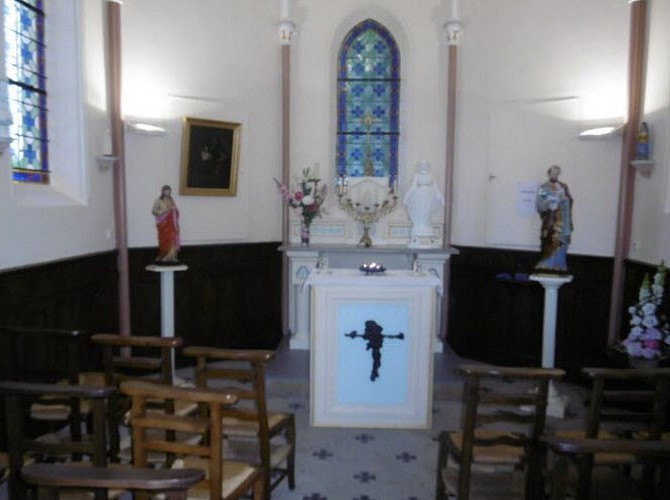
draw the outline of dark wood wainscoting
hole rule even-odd
[[[537,253],[509,250],[467,247],[459,247],[460,253],[451,257],[450,308],[449,326],[447,342],[459,355],[495,364],[539,366],[541,359],[541,348],[544,296],[544,290],[540,284],[527,280],[537,260]],[[559,296],[556,336],[556,366],[567,369],[570,375],[577,375],[582,367],[611,364],[612,360],[607,354],[607,341],[613,258],[569,255],[568,262],[574,280],[560,288]],[[636,302],[639,288],[645,273],[655,273],[655,266],[630,261],[625,263],[625,285],[620,329],[622,338],[628,334],[630,317],[626,309]],[[664,310],[669,312],[670,298],[666,296]]]
[[[118,324],[117,317],[118,306],[117,289],[116,252],[107,252],[6,271],[0,272],[0,322],[4,325],[27,326],[73,329],[92,331],[101,330],[115,330]],[[59,354],[59,346],[34,346],[33,362],[44,367],[56,361]],[[0,351],[4,354],[10,352],[5,346],[0,346]],[[3,368],[7,364],[3,363],[0,367],[0,376]]]
[[[183,247],[179,259],[190,268],[186,272],[175,272],[175,331],[183,336],[187,345],[248,348],[275,348],[281,339],[281,254],[278,250],[279,242],[264,243]],[[91,332],[118,332],[117,260],[115,251],[0,272],[0,322],[5,325],[36,326],[85,330]],[[158,273],[146,271],[145,267],[153,262],[157,249],[130,249],[131,329],[136,334],[160,334],[160,278]],[[35,363],[47,363],[53,352],[48,349],[35,348]]]
[[[183,337],[186,345],[203,345],[216,347],[255,348],[275,348],[281,339],[281,290],[282,256],[278,249],[280,242],[265,243],[197,246],[183,247],[179,254],[180,262],[188,266],[188,270],[175,272],[175,332]],[[157,249],[131,249],[130,256],[132,327],[134,333],[160,332],[160,273],[146,271],[146,266],[152,263]]]
[[[537,253],[496,249],[462,247],[459,254],[451,257],[450,314],[447,341],[459,355],[497,364],[539,366],[541,357],[544,290],[540,284],[528,280],[537,259]],[[560,288],[557,323],[556,365],[571,370],[577,370],[586,364],[600,362],[606,347],[611,283],[612,258],[569,255],[569,265],[574,281]]]
[[[175,329],[188,345],[249,348],[274,348],[281,339],[281,255],[278,241],[246,244],[187,246],[182,249],[179,259],[190,268],[175,274]],[[543,300],[543,289],[539,284],[525,280],[537,259],[537,253],[488,248],[459,247],[460,254],[452,256],[448,344],[460,355],[491,363],[537,365],[540,361]],[[7,324],[115,332],[118,328],[118,310],[116,252],[107,252],[0,272],[0,323]],[[611,258],[570,255],[569,262],[574,281],[560,289],[557,328],[556,364],[570,370],[601,362],[606,347],[612,263]],[[155,258],[156,248],[130,249],[131,317],[133,334],[157,334],[160,330],[160,277],[144,268]],[[628,306],[634,303],[644,274],[654,272],[655,266],[629,261],[626,265],[621,331],[624,336],[628,329]],[[35,362],[46,362],[53,352],[35,347]]]

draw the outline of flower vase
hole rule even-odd
[[[302,222],[300,227],[300,231],[301,245],[309,245],[310,241],[310,226],[307,222]]]
[[[656,358],[633,357],[629,357],[629,364],[630,368],[637,369],[647,369],[658,368],[662,359]]]

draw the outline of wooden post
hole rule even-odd
[[[291,53],[290,41],[295,28],[293,22],[287,19],[288,15],[288,0],[282,0],[281,7],[281,13],[282,19],[279,25],[279,32],[281,45],[282,69],[282,169],[282,181],[285,185],[289,186],[290,168],[290,85],[291,81],[290,74],[290,59]],[[288,336],[289,320],[288,301],[290,284],[289,267],[289,260],[285,250],[282,255],[282,296],[281,300],[282,314],[282,333]],[[290,237],[289,232],[289,217],[288,206],[282,201],[282,242],[285,247],[289,244]]]
[[[126,195],[124,128],[121,110],[122,65],[121,60],[121,6],[119,0],[107,0],[108,46],[108,80],[109,102],[112,138],[112,156],[117,157],[114,173],[114,206],[118,269],[119,328],[119,334],[124,335],[130,335],[131,328],[130,319],[129,265],[127,233]]]
[[[444,212],[443,235],[444,247],[448,250],[451,245],[452,213],[453,199],[453,175],[455,152],[456,104],[458,45],[461,33],[461,22],[455,18],[447,21],[444,26],[449,44],[447,87],[447,120],[446,143],[445,174],[445,184],[444,189],[445,197]],[[449,302],[450,272],[450,260],[446,260],[443,275],[443,297],[440,331],[441,337],[445,340],[448,334]],[[452,2],[450,16],[458,16],[458,2]]]
[[[609,319],[608,340],[608,345],[612,345],[619,340],[622,308],[623,304],[624,269],[624,261],[628,256],[630,243],[634,194],[635,169],[630,164],[635,158],[637,131],[639,127],[643,104],[643,98],[647,5],[647,0],[633,0],[631,4],[631,17],[629,51],[628,116],[624,131],[621,160],[619,202],[618,207],[617,222]]]

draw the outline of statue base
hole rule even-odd
[[[179,266],[182,264],[177,260],[154,260],[153,264],[157,266],[167,266],[165,267],[174,266]]]
[[[532,273],[538,275],[553,276],[565,276],[570,274],[569,269],[556,269],[536,267]]]

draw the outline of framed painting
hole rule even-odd
[[[181,174],[180,179],[180,194],[185,195],[216,196],[236,196],[239,161],[240,138],[241,124],[185,117],[183,129]]]

